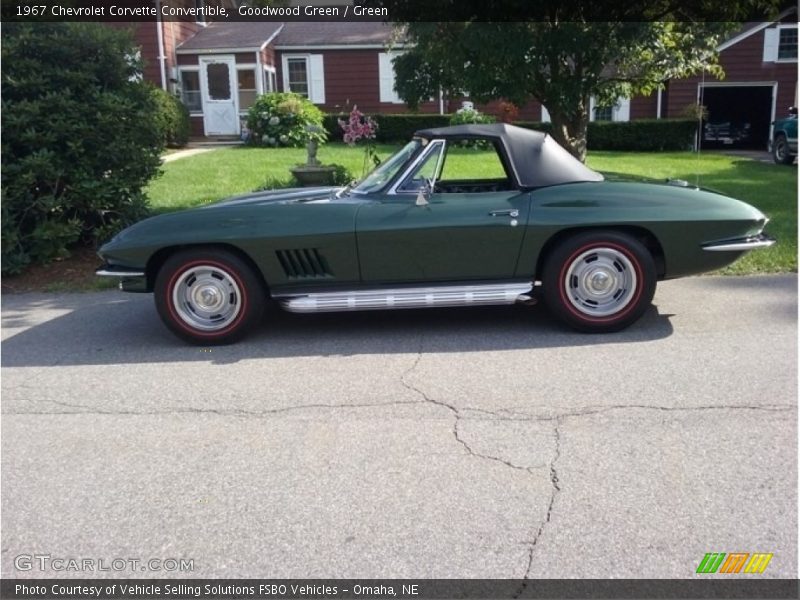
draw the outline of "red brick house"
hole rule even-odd
[[[144,57],[149,60],[147,78],[180,94],[191,111],[194,135],[239,135],[244,114],[258,94],[291,90],[307,96],[325,112],[345,112],[355,103],[365,112],[399,113],[407,110],[394,91],[393,52],[403,51],[403,44],[391,26],[377,22],[239,22],[202,24],[165,22],[139,24],[139,33]],[[614,107],[592,107],[591,120],[621,120],[680,117],[689,105],[703,104],[708,107],[710,124],[747,125],[748,137],[736,141],[753,147],[766,148],[772,120],[784,114],[790,105],[797,105],[797,9],[784,12],[775,22],[751,23],[720,46],[720,61],[727,75],[724,81],[700,76],[666,82],[661,90],[647,97],[621,98]],[[450,112],[460,107],[462,99],[439,98],[420,107],[422,113]],[[520,108],[519,120],[548,121],[549,115],[537,101]],[[497,109],[497,102],[483,108],[491,112]],[[160,37],[149,30],[160,28]],[[162,53],[152,51],[161,46]]]

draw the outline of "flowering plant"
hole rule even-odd
[[[372,118],[358,110],[357,105],[354,105],[347,121],[339,118],[338,123],[343,131],[343,141],[349,145],[353,146],[361,140],[366,140],[365,154],[362,169],[362,177],[366,175],[369,163],[371,162],[376,166],[380,165],[380,160],[377,155],[375,145],[375,141],[378,125]]]

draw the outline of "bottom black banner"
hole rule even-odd
[[[92,600],[115,599],[142,600],[170,599],[281,600],[363,599],[378,600],[403,599],[510,599],[515,598],[584,599],[797,599],[800,595],[798,580],[721,578],[699,579],[650,580],[645,579],[623,580],[547,580],[393,579],[379,580],[335,579],[284,580],[224,579],[4,579],[0,581],[0,591],[3,599],[52,600]]]

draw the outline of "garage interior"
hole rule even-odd
[[[708,116],[703,125],[703,135],[702,146],[708,148],[728,148],[766,150],[768,145],[773,99],[773,89],[772,85],[754,86],[744,86],[704,86],[702,100],[708,111]]]

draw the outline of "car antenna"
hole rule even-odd
[[[705,65],[702,66],[701,83],[698,98],[698,122],[696,151],[696,166],[695,183],[696,187],[700,187],[699,183],[700,177],[700,157],[703,135],[704,98],[705,86]]]

